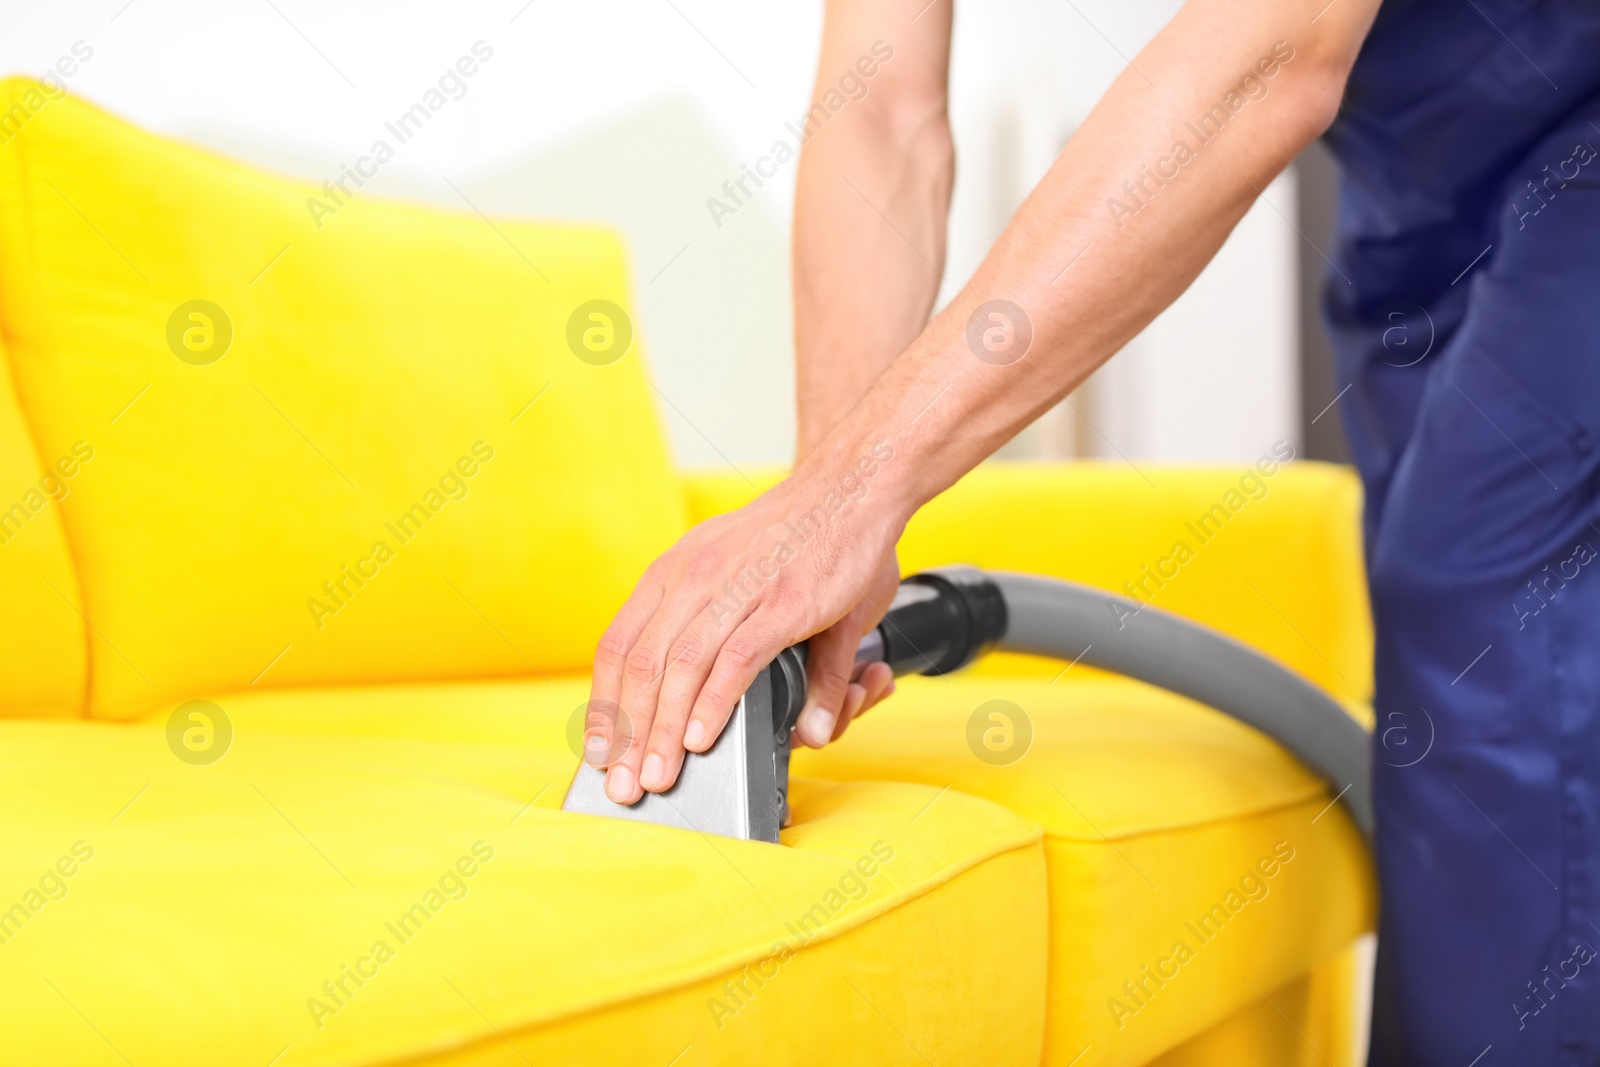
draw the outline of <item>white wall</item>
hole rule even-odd
[[[1297,241],[1293,174],[1274,182],[1191,289],[1062,405],[1005,451],[1009,456],[1080,455],[1133,460],[1233,461],[1253,459],[1279,438],[1298,445]],[[947,298],[968,278],[1015,208],[1130,58],[1181,5],[1175,0],[1123,5],[1105,0],[1003,0],[958,8],[952,66],[952,121],[957,143],[959,174],[953,206]]]
[[[68,87],[132,120],[316,182],[333,177],[479,39],[495,52],[455,99],[381,171],[368,190],[463,207],[462,195],[490,212],[603,219],[628,232],[634,255],[641,321],[677,455],[689,465],[780,463],[788,458],[792,432],[787,230],[793,193],[794,166],[784,167],[738,215],[716,228],[703,200],[768,147],[807,102],[820,27],[820,3],[751,4],[720,0],[610,0],[572,5],[543,0],[466,4],[254,0],[224,5],[187,0],[118,0],[48,5],[0,1],[0,72],[41,73],[81,39],[95,50]],[[1295,432],[1294,231],[1282,216],[1258,205],[1196,288],[1114,360],[1075,398],[1098,431],[1053,414],[1008,450],[1015,454],[1076,453],[1149,459],[1246,459]],[[1122,65],[1177,7],[1175,0],[1140,5],[1088,0],[1062,5],[1039,0],[969,0],[957,8],[952,107],[959,164],[946,297],[965,280],[1007,217]],[[1282,180],[1268,192],[1283,216],[1293,218],[1293,184]]]

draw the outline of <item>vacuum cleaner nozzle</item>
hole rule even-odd
[[[632,819],[745,839],[776,842],[788,819],[788,774],[792,733],[806,697],[805,644],[785,648],[746,691],[714,745],[706,753],[686,757],[677,782],[664,793],[646,793],[632,805],[617,805],[604,793],[605,772],[586,763],[579,767],[564,801],[562,810]],[[948,566],[904,579],[882,623],[862,639],[855,658],[858,668],[875,661],[888,662],[896,675],[947,673],[967,664],[991,648],[1005,630],[1005,606],[997,587],[979,569]]]
[[[686,757],[676,784],[662,793],[646,793],[634,805],[618,805],[605,794],[605,771],[585,763],[579,767],[563,804],[563,810],[638,820],[738,838],[775,842],[787,820],[789,736],[805,698],[804,656],[795,648],[788,648],[763,670],[739,701],[722,733],[707,752]]]
[[[1131,624],[1120,598],[1104,591],[1044,577],[955,566],[919,573],[904,580],[881,624],[861,641],[856,662],[887,662],[896,674],[941,674],[961,668],[992,648],[1068,660],[1128,675],[1207,704],[1267,733],[1318,773],[1343,800],[1361,830],[1371,833],[1370,746],[1366,731],[1324,692],[1247,646],[1181,617],[1144,604]],[[563,810],[631,819],[751,840],[775,842],[788,819],[789,741],[806,697],[805,644],[785,648],[743,695],[718,740],[706,753],[687,756],[675,786],[661,793],[647,793],[633,805],[617,805],[604,794],[605,772],[586,763],[579,767],[563,803]]]

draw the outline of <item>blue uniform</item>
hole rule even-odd
[[[1557,0],[1389,0],[1362,50],[1328,141],[1342,165],[1338,239],[1324,305],[1336,352],[1340,413],[1367,491],[1365,530],[1377,641],[1375,783],[1381,910],[1372,1063],[1378,1065],[1600,1064],[1600,60],[1600,4]]]

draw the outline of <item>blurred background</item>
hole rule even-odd
[[[0,73],[41,73],[80,40],[94,51],[68,81],[68,89],[147,128],[317,183],[337,179],[381,137],[396,149],[357,195],[407,198],[485,214],[602,221],[624,232],[632,250],[639,323],[677,458],[683,466],[788,463],[793,431],[788,237],[796,166],[788,162],[733,214],[715,219],[706,203],[781,138],[809,103],[822,21],[821,1],[758,5],[721,0],[510,0],[456,4],[251,0],[223,5],[187,0],[112,0],[44,5],[0,2]],[[1343,458],[1332,374],[1316,317],[1332,215],[1333,173],[1325,152],[1316,145],[1271,186],[1188,293],[1077,391],[1002,451],[1011,458],[1103,457],[1118,461],[1250,461],[1283,439],[1311,458]],[[1117,73],[1181,4],[1174,0],[1132,4],[1103,0],[987,0],[956,5],[950,100],[958,163],[943,303],[967,280],[993,239]],[[493,55],[423,127],[400,145],[384,124],[395,122],[478,42]]]

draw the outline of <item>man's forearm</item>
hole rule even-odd
[[[882,372],[925,327],[941,280],[954,163],[944,97],[951,7],[942,3],[916,17],[927,1],[870,3],[854,2],[829,5],[814,100],[821,105],[829,93],[847,102],[823,123],[813,123],[800,159],[795,209],[793,267],[797,392],[797,459],[809,452],[865,393]],[[865,89],[857,100],[841,94],[840,82],[853,74],[845,87]]]
[[[1331,121],[1348,71],[1376,6],[1376,0],[1339,0],[1319,13],[1324,0],[1191,0],[1114,84],[1015,217],[971,281],[881,377],[820,451],[853,455],[862,441],[887,436],[897,450],[893,490],[904,517],[966,472],[1066,394],[1186,289],[1268,182]],[[1008,321],[1017,341],[1003,351]]]
[[[761,668],[785,646],[811,638],[805,734],[819,744],[835,734],[863,698],[843,703],[856,643],[881,610],[869,597],[877,583],[893,594],[893,548],[913,510],[985,457],[1132,337],[1193,279],[1265,184],[1329,121],[1377,0],[1266,0],[1188,0],[1188,4],[1117,82],[1013,221],[974,278],[797,464],[794,474],[739,510],[698,526],[653,564],[609,627],[596,653],[591,706],[611,709],[613,722],[597,730],[601,750],[616,744],[619,728],[637,739],[608,770],[607,793],[620,804],[673,785],[687,749],[707,751]],[[857,212],[850,226],[798,247],[805,434],[815,435],[887,349],[925,313],[934,283],[896,283],[863,252],[901,226]],[[756,573],[763,579],[729,608],[720,599],[731,577]],[[870,494],[851,493],[867,449],[881,460]],[[844,203],[823,200],[813,152],[806,211]],[[820,512],[824,519],[798,547],[794,532]],[[1207,136],[1189,127],[1209,112],[1220,131]],[[1024,312],[1033,335],[1027,346],[1015,341]],[[824,220],[807,217],[801,233]]]

